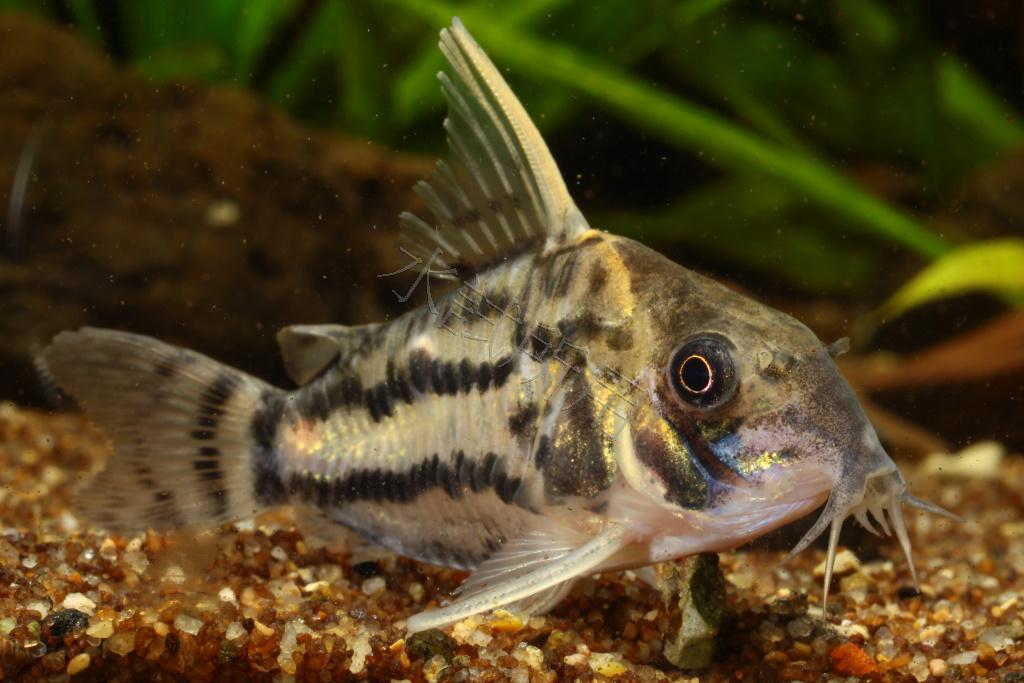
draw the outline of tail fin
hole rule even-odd
[[[257,411],[274,402],[282,391],[201,355],[144,336],[109,330],[84,328],[76,332],[62,332],[42,354],[57,383],[76,400],[113,442],[115,451],[105,470],[81,493],[75,505],[84,517],[108,530],[129,533],[149,528],[170,528],[198,524],[217,524],[253,515],[262,507],[256,496],[254,466],[259,437],[252,428]]]

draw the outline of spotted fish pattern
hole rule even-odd
[[[440,37],[449,68],[438,76],[448,104],[449,155],[417,189],[431,216],[402,215],[402,249],[423,276],[454,280],[454,290],[390,322],[365,326],[295,325],[278,333],[284,366],[299,388],[283,390],[191,351],[132,333],[89,328],[59,334],[41,358],[58,382],[108,434],[116,449],[110,464],[78,498],[81,512],[115,532],[229,522],[278,505],[293,505],[307,529],[347,528],[401,555],[473,571],[451,604],[410,617],[409,631],[440,626],[498,606],[530,614],[553,607],[580,575],[734,547],[825,505],[801,549],[831,524],[830,559],[846,516],[893,531],[909,554],[900,502],[925,505],[910,496],[826,348],[804,325],[683,268],[633,241],[592,229],[576,207],[539,133],[492,63],[457,19]]]

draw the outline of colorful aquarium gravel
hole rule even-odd
[[[906,468],[915,488],[966,518],[962,525],[913,513],[907,522],[919,555],[920,593],[912,589],[897,546],[849,538],[852,545],[836,559],[838,583],[825,617],[820,608],[821,549],[782,564],[782,552],[741,552],[721,557],[728,590],[727,611],[713,665],[702,672],[679,671],[663,657],[664,643],[672,637],[672,616],[658,592],[629,572],[584,580],[552,614],[523,623],[509,615],[467,619],[448,629],[405,636],[403,619],[449,596],[466,574],[396,559],[322,548],[295,531],[284,515],[189,536],[147,533],[130,539],[82,527],[68,506],[72,491],[108,456],[106,443],[80,416],[23,411],[9,404],[0,409],[0,667],[2,680],[106,681],[135,680],[266,680],[551,681],[594,680],[649,681],[989,680],[1024,681],[1024,624],[1019,613],[1024,587],[1024,525],[1018,516],[1024,491],[1024,460],[977,457],[986,466],[943,476],[941,459]]]

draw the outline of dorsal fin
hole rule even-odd
[[[589,228],[573,202],[558,169],[538,130],[488,57],[456,17],[450,29],[441,30],[440,47],[448,61],[449,70],[438,74],[448,105],[447,130],[450,153],[448,159],[440,162],[430,180],[418,183],[415,189],[433,214],[433,226],[410,213],[401,214],[405,250],[427,264],[432,275],[455,268],[454,276],[462,278],[530,249],[548,249],[562,243],[574,241]]]
[[[321,325],[293,325],[280,329],[277,334],[277,338],[286,372],[293,381],[300,385],[304,385],[321,374],[327,367],[342,355],[351,352],[356,345],[364,342],[369,329],[377,325],[369,325],[353,327],[333,324]]]

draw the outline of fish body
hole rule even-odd
[[[277,505],[294,504],[310,529],[342,525],[404,556],[473,571],[452,604],[410,618],[410,631],[439,626],[498,606],[533,614],[553,606],[580,575],[733,548],[826,505],[820,519],[796,548],[801,550],[831,524],[830,563],[844,518],[893,529],[909,554],[899,503],[913,500],[831,357],[830,350],[799,322],[683,268],[637,242],[592,229],[572,201],[544,142],[494,67],[457,20],[440,40],[450,68],[439,77],[449,105],[450,156],[419,189],[434,220],[403,214],[403,250],[424,275],[458,280],[457,289],[387,323],[364,326],[296,325],[278,334],[285,366],[300,388],[284,391],[193,352],[134,334],[89,328],[60,334],[42,356],[56,379],[112,437],[116,455],[79,500],[80,509],[98,524],[120,531],[231,521]]]

